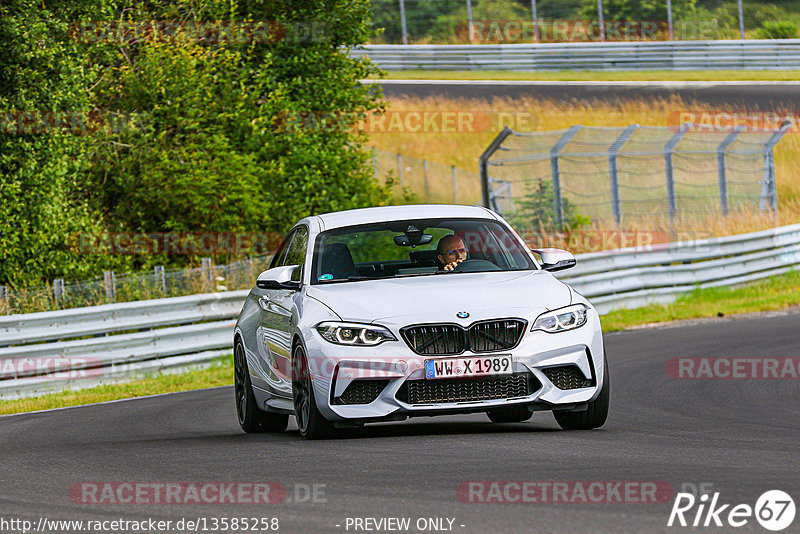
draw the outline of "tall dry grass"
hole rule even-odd
[[[706,109],[709,107],[686,101],[676,96],[671,98],[632,99],[615,101],[588,101],[541,99],[534,98],[454,99],[440,97],[418,98],[392,98],[389,103],[390,112],[434,111],[445,112],[472,112],[475,116],[490,117],[488,127],[472,132],[405,132],[371,133],[369,144],[382,151],[401,154],[472,171],[471,177],[476,183],[459,183],[459,203],[480,203],[480,185],[477,181],[478,158],[505,124],[519,131],[543,131],[564,129],[577,124],[588,126],[624,126],[637,123],[643,126],[671,126],[677,111]],[[720,236],[759,230],[774,226],[800,222],[800,134],[789,132],[774,150],[779,206],[779,215],[754,213],[682,217],[674,223],[632,222],[625,227],[630,229],[646,226],[667,229],[672,234],[694,232]],[[429,190],[437,193],[430,200],[450,202],[452,188],[449,176],[431,175]],[[420,172],[415,169],[413,173],[407,173],[406,184],[413,192],[418,201],[426,198]],[[731,107],[719,106],[714,111],[738,111]],[[392,168],[390,161],[385,168]]]

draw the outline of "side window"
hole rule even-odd
[[[269,266],[269,268],[279,267],[285,264],[282,260],[285,260],[286,253],[292,240],[292,238],[295,232],[290,232],[283,241],[273,257],[273,258]]]
[[[299,269],[295,270],[292,274],[291,280],[296,281],[300,281],[307,248],[308,234],[308,229],[304,226],[297,227],[297,229],[290,245],[283,265],[300,265]]]

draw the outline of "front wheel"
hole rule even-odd
[[[307,439],[322,439],[333,436],[334,431],[334,425],[322,416],[317,407],[307,359],[302,346],[298,344],[294,349],[292,361],[292,388],[295,416],[300,434]]]
[[[586,430],[601,427],[605,422],[607,418],[609,406],[610,384],[607,358],[604,364],[604,373],[603,384],[599,396],[593,401],[589,402],[587,410],[579,412],[557,411],[553,412],[556,420],[560,427],[565,430]]]
[[[246,433],[284,432],[288,425],[288,415],[265,412],[258,408],[253,392],[243,344],[237,340],[234,350],[234,376],[235,382],[234,387],[238,420],[241,427]]]

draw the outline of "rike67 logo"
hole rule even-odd
[[[764,528],[771,531],[782,531],[791,525],[795,517],[795,504],[791,496],[780,490],[770,490],[761,495],[757,500],[754,507],[747,504],[722,504],[719,499],[721,493],[715,492],[711,498],[705,493],[698,498],[690,493],[677,493],[667,526],[696,527],[732,527],[736,528],[745,526],[754,518]]]

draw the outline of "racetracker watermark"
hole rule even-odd
[[[326,494],[326,484],[317,484],[296,483],[289,486],[276,482],[222,482],[218,481],[142,482],[106,481],[108,482],[81,482],[71,485],[68,492],[71,501],[78,504],[105,505],[113,504],[132,505],[151,505],[162,504],[173,505],[196,504],[247,504],[322,503],[327,502]]]
[[[354,113],[331,111],[286,111],[276,114],[272,119],[272,129],[279,132],[295,133],[299,132],[314,133],[323,133],[346,132],[376,134],[428,134],[433,133],[468,134],[500,131],[507,126],[515,130],[528,131],[536,129],[537,116],[532,112],[526,111],[446,110],[426,109],[428,110],[389,110],[385,112]]]
[[[800,379],[800,357],[677,357],[669,359],[666,366],[666,371],[669,377],[674,379]]]
[[[718,110],[677,110],[670,113],[667,118],[667,126],[676,133],[683,128],[688,132],[699,133],[731,133],[736,132],[749,133],[770,133],[778,131],[782,128],[785,120],[789,119],[790,127],[786,133],[800,133],[800,112],[779,113],[775,112],[738,112]],[[690,125],[687,129],[686,125]]]
[[[593,504],[627,503],[632,504],[659,503],[669,502],[674,494],[674,489],[669,483],[662,481],[613,481],[580,480],[576,481],[468,481],[460,483],[456,490],[457,498],[463,503],[499,503],[532,504],[550,503]]]
[[[0,362],[0,380],[34,377],[54,380],[77,379],[95,377],[103,374],[103,363],[99,358],[88,356],[77,356],[73,357],[61,356],[49,356],[45,357],[21,357],[3,358]]]
[[[126,115],[115,113],[96,111],[85,112],[81,111],[25,110],[0,110],[0,134],[24,135],[28,134],[67,133],[75,135],[84,135],[101,132],[114,133],[120,133],[128,131],[140,130],[144,127],[145,115]]]
[[[208,255],[226,254],[238,256],[270,254],[282,243],[283,236],[276,233],[214,232],[159,232],[147,233],[125,232],[101,232],[99,233],[81,233],[73,234],[68,242],[69,249],[80,254],[145,255]]]
[[[629,252],[633,249],[638,252],[651,252],[668,250],[671,240],[669,234],[662,230],[608,230],[581,229],[565,233],[549,233],[523,232],[520,237],[533,248],[557,248],[581,252]],[[694,241],[700,238],[696,232],[686,232],[677,239],[683,241]]]
[[[149,41],[166,43],[183,42],[195,42],[203,44],[291,43],[298,44],[326,42],[329,34],[328,26],[325,22],[313,21],[280,22],[274,21],[173,21],[144,20],[140,21],[78,21],[70,24],[68,32],[70,38],[75,41],[87,43],[128,44],[141,41]]]
[[[462,21],[457,25],[455,33],[457,41],[477,43],[522,43],[535,41],[537,37],[541,42],[586,42],[613,41],[651,41],[659,39],[668,31],[668,21],[606,21],[602,24],[596,20],[538,20],[536,24],[531,20],[486,20],[474,20],[471,27],[468,21]]]

